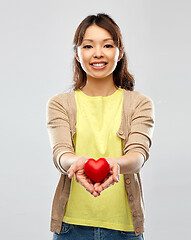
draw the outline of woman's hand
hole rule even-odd
[[[119,181],[120,172],[120,168],[119,164],[118,164],[111,158],[106,158],[106,159],[108,162],[110,166],[110,171],[106,177],[101,183],[97,183],[94,185],[95,189],[95,191],[99,194],[101,194],[101,190],[102,191],[110,186],[114,184],[114,183]]]
[[[75,178],[78,183],[79,183],[89,192],[95,197],[99,196],[101,194],[96,191],[95,190],[94,184],[95,184],[92,180],[87,177],[84,171],[84,166],[85,162],[91,157],[83,156],[82,156],[72,164],[70,168],[69,168],[67,172],[68,172],[68,176],[71,180],[73,176],[75,173]],[[95,186],[97,186],[96,184]]]

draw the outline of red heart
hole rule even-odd
[[[105,158],[100,158],[96,161],[95,159],[91,158],[85,163],[84,168],[85,174],[92,180],[95,182],[99,182],[103,180],[107,175],[109,172],[110,168],[109,164]]]

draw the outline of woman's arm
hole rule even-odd
[[[80,158],[80,156],[76,156],[75,154],[69,153],[65,153],[61,155],[59,159],[60,166],[62,167],[65,172],[69,171],[68,170],[74,162]]]
[[[154,126],[154,105],[151,99],[141,94],[140,93],[138,100],[135,101],[135,109],[131,119],[131,126],[126,143],[123,150],[125,154],[121,157],[117,158],[106,158],[110,164],[110,173],[108,177],[104,181],[101,185],[96,187],[95,190],[99,192],[108,187],[116,182],[117,174],[119,175],[120,173],[124,174],[133,173],[138,173],[148,159],[149,157],[149,149],[152,144],[152,140],[151,142]]]
[[[141,153],[137,152],[130,152],[118,158],[113,158],[115,162],[119,165],[120,169],[120,174],[127,174],[138,173],[143,165],[144,161],[144,157]]]

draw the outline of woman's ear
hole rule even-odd
[[[118,63],[120,61],[123,56],[123,53],[121,53],[118,58]]]
[[[75,57],[78,62],[80,62],[80,60],[78,55],[77,52]]]

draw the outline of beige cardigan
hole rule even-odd
[[[60,233],[66,204],[70,193],[71,180],[67,176],[65,172],[59,163],[60,156],[65,152],[70,152],[75,154],[75,146],[73,141],[73,137],[76,131],[76,125],[75,127],[77,110],[74,94],[74,90],[70,92],[67,92],[58,94],[49,99],[47,103],[46,121],[50,142],[53,153],[53,162],[61,174],[60,177],[53,200],[51,218],[50,231]],[[149,157],[149,149],[151,146],[152,140],[151,142],[154,126],[154,106],[152,100],[148,97],[136,91],[124,90],[124,95],[122,117],[121,125],[116,133],[123,141],[123,155],[131,151],[137,151],[143,154],[145,158],[144,164]],[[131,210],[136,236],[144,231],[144,220],[145,216],[144,211],[144,203],[141,182],[140,173],[134,174],[124,174],[124,178],[129,204]]]

